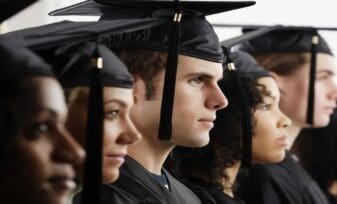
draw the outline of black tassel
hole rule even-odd
[[[158,133],[158,139],[162,141],[165,140],[170,140],[172,133],[172,120],[174,100],[175,90],[176,77],[178,61],[179,39],[179,29],[181,14],[181,10],[177,9],[171,28],[169,38],[170,38],[169,42],[169,49],[167,57],[167,66],[165,74],[165,79],[164,83],[162,100],[160,118],[160,123]]]
[[[228,57],[227,62],[228,71],[230,78],[231,80],[232,78],[232,83],[234,83],[238,89],[238,93],[240,104],[241,107],[244,112],[242,124],[242,147],[241,164],[241,168],[248,169],[250,169],[251,165],[252,157],[252,119],[251,112],[248,105],[247,95],[244,89],[240,79],[236,70],[235,69],[235,65]],[[227,56],[229,56],[228,53]]]
[[[315,85],[316,71],[317,45],[319,42],[319,38],[316,30],[312,35],[311,50],[310,66],[309,81],[308,101],[307,113],[307,117],[306,122],[311,125],[314,125],[314,109],[315,89]]]
[[[101,63],[101,58],[95,58],[95,66],[90,71],[90,91],[88,105],[87,132],[86,143],[86,147],[87,157],[85,162],[84,177],[83,190],[81,200],[83,204],[100,204],[100,187],[102,180],[102,152],[103,130],[103,119],[104,115],[103,104],[103,88],[101,82],[101,72],[99,68],[102,65],[96,66]]]

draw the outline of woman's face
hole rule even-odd
[[[104,111],[105,115],[104,122],[103,152],[103,183],[109,183],[113,182],[118,178],[120,166],[124,163],[124,158],[127,153],[127,147],[142,138],[130,119],[129,113],[130,109],[133,104],[133,100],[132,89],[109,87],[104,87]],[[69,116],[67,120],[67,126],[71,132],[80,143],[80,144],[85,145],[85,133],[87,117],[86,108],[87,103],[82,101],[82,103],[75,103],[70,106],[69,112]],[[82,174],[83,168],[82,166],[77,168],[81,175]],[[83,100],[87,100],[86,96]]]
[[[331,114],[336,107],[337,95],[337,80],[336,76],[337,72],[337,64],[334,57],[327,54],[317,53],[317,60],[315,90],[314,113],[314,127],[323,127],[329,124]],[[308,99],[308,79],[310,67],[310,63],[306,63],[291,75],[287,76],[276,76],[277,81],[281,90],[283,91],[280,103],[280,108],[286,115],[290,117],[294,124],[304,127],[306,126],[306,115]]]
[[[254,114],[254,126],[254,132],[252,140],[252,157],[253,163],[273,163],[281,161],[285,156],[285,152],[287,133],[285,128],[291,124],[291,121],[280,111],[279,106],[280,94],[279,89],[276,83],[272,77],[265,77],[258,79],[258,83],[261,87],[262,92],[268,92],[271,94],[264,95],[262,103],[258,105]]]
[[[75,172],[72,165],[77,164],[82,162],[84,158],[84,151],[75,141],[66,129],[64,125],[66,118],[67,110],[62,89],[56,80],[48,77],[35,77],[26,81],[25,85],[29,91],[12,104],[13,114],[18,125],[18,130],[14,138],[8,146],[10,153],[6,162],[5,166],[1,169],[2,195],[9,196],[4,199],[23,201],[20,203],[53,204],[65,204],[70,200],[70,195],[76,186],[74,180],[75,176]]]

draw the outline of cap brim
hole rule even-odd
[[[146,14],[151,13],[151,11],[170,8],[175,8],[175,1],[139,1],[135,0],[131,1],[120,1],[98,0],[95,1],[91,0],[86,1],[82,2],[63,8],[51,12],[48,14],[52,16],[73,15],[99,16],[106,12],[111,10],[115,10],[120,13],[122,9],[123,10],[137,9],[138,13]],[[256,1],[180,1],[181,8],[189,10],[197,11],[205,15],[210,15],[218,13],[246,7],[254,5]],[[127,17],[132,18],[133,13],[127,13]]]
[[[14,15],[25,8],[37,1],[38,0],[0,0],[0,23]]]
[[[129,32],[153,26],[159,25],[167,21],[166,20],[149,18],[147,19],[117,20],[109,21],[104,20],[96,22],[79,22],[63,21],[38,27],[13,32],[3,35],[2,38],[6,38],[15,39],[15,41],[24,46],[30,48],[34,50],[40,50],[52,48],[57,46],[61,46],[68,43],[72,43],[97,39],[100,36],[108,35],[123,32]]]
[[[221,46],[226,49],[229,50],[231,47],[244,42],[255,38],[263,35],[274,30],[282,28],[282,26],[278,25],[274,26],[268,27],[262,27],[256,30],[251,31],[243,34],[239,36],[228,39],[221,42]]]
[[[335,27],[320,27],[302,26],[297,26],[293,25],[289,26],[285,25],[278,25],[281,26],[277,29],[282,30],[282,29],[289,30],[297,30],[310,31],[314,30],[329,31],[337,31],[337,28]],[[241,28],[249,30],[254,30],[263,28],[274,27],[273,25],[256,25],[238,24],[227,24],[215,23],[211,25],[215,26],[213,27],[231,28]]]

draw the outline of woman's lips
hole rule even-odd
[[[49,184],[58,192],[68,192],[72,191],[76,188],[76,184],[73,177],[64,175],[62,176],[54,176],[48,179]]]
[[[121,165],[125,162],[125,158],[126,154],[108,154],[106,157],[107,160],[112,163],[117,165]]]

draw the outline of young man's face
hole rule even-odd
[[[329,124],[331,114],[336,107],[337,93],[337,80],[336,76],[337,72],[337,65],[335,59],[331,56],[327,54],[317,53],[317,67],[315,87],[314,122],[315,127],[323,127]],[[282,111],[292,119],[294,123],[302,126],[306,126],[306,115],[308,99],[308,79],[310,67],[309,63],[307,63],[293,74],[289,76],[277,77],[279,86],[284,93],[282,94],[280,104]]]
[[[187,147],[200,147],[206,145],[209,141],[209,132],[213,126],[213,122],[216,116],[216,111],[227,106],[228,102],[227,99],[219,88],[217,83],[222,77],[223,68],[221,64],[186,56],[180,56],[177,74],[173,114],[172,135],[170,142],[175,145],[179,145]],[[159,123],[165,71],[161,71],[153,80],[155,91],[155,100],[145,100],[145,86],[143,81],[136,77],[135,90],[135,104],[131,112],[131,116],[136,126],[145,138],[150,136],[154,139],[157,139],[157,135]]]

